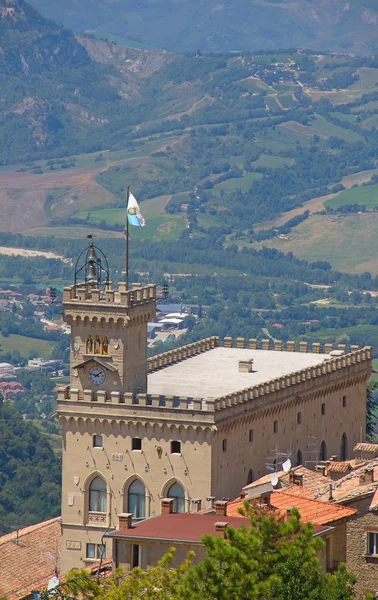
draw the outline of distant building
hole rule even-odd
[[[61,369],[63,366],[63,359],[51,359],[49,360],[38,357],[28,360],[28,368],[31,370],[38,370],[42,371],[55,370]]]
[[[14,381],[10,381],[6,382],[0,382],[0,391],[3,395],[4,399],[8,401],[10,400],[14,400],[18,397],[23,394],[25,390],[23,386],[20,382]]]

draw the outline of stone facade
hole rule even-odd
[[[62,520],[63,528],[62,573],[96,560],[104,533],[118,526],[118,514],[131,511],[140,502],[140,516],[159,515],[161,499],[170,494],[171,486],[175,484],[182,494],[177,496],[178,510],[193,512],[210,497],[235,498],[248,480],[264,474],[267,458],[274,447],[291,452],[294,462],[299,450],[306,461],[313,439],[326,443],[327,455],[340,455],[343,435],[343,450],[349,458],[365,426],[365,383],[371,372],[371,348],[353,348],[348,353],[344,347],[314,366],[215,398],[203,397],[179,397],[148,394],[147,374],[217,350],[220,346],[237,348],[243,362],[243,348],[258,348],[257,340],[210,338],[147,360],[146,353],[147,322],[155,315],[156,286],[136,286],[127,292],[123,283],[114,291],[110,284],[103,293],[88,284],[64,289],[64,319],[71,325],[71,386],[59,390],[57,412],[63,431],[63,463]],[[287,342],[287,352],[308,352],[306,343]],[[105,375],[101,385],[88,378],[93,367]],[[88,343],[88,337],[104,345],[105,353],[94,351],[95,346]],[[136,492],[131,498],[131,485],[137,481],[142,485],[143,494]],[[271,355],[283,351],[283,343],[276,343]],[[313,344],[312,353],[320,354],[320,344]],[[272,348],[268,339],[261,343],[265,350]],[[94,487],[103,481],[104,491]],[[331,352],[333,346],[327,345],[326,352]]]
[[[358,499],[354,502],[348,503],[348,506],[352,506],[358,509],[358,513],[347,523],[347,558],[346,562],[347,568],[357,579],[356,587],[358,600],[363,600],[366,594],[371,593],[374,598],[378,591],[378,555],[372,556],[368,554],[368,532],[378,532],[378,512],[369,510],[373,494],[372,492],[364,497]]]

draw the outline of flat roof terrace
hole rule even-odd
[[[237,348],[217,347],[172,365],[163,368],[148,375],[148,393],[161,395],[208,398],[215,398],[269,381],[295,372],[310,367],[322,364],[325,360],[331,358],[329,354],[308,353]],[[239,361],[248,361],[253,359],[253,372],[239,372]]]

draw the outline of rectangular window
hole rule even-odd
[[[301,424],[302,423],[302,419],[301,412],[298,412],[297,415],[297,424]]]
[[[87,549],[86,556],[88,558],[95,559],[96,557],[96,544],[91,543],[87,543],[86,548]]]
[[[223,439],[222,444],[222,450],[223,452],[227,452],[227,439]]]
[[[321,408],[321,414],[324,415],[325,415],[326,411],[326,408],[325,403],[322,403]]]
[[[142,440],[139,438],[133,438],[132,441],[132,450],[141,450],[142,448]]]
[[[138,567],[139,565],[139,545],[133,544],[132,549],[132,568]]]
[[[249,431],[249,442],[251,443],[253,442],[254,434],[254,430],[252,429],[250,430]]]
[[[347,400],[346,396],[343,396],[342,401],[342,406],[345,407],[347,406]]]
[[[278,431],[278,421],[274,421],[274,433],[277,433]]]
[[[368,554],[376,556],[378,555],[378,532],[367,532],[367,546],[368,544],[367,552]]]
[[[102,448],[103,444],[102,443],[102,436],[100,435],[94,435],[93,438],[93,447],[96,448]]]
[[[179,441],[171,441],[171,454],[181,454],[181,442]]]
[[[98,544],[97,547],[97,558],[100,559],[102,558],[103,560],[106,556],[106,545],[104,544]]]

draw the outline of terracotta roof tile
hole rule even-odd
[[[302,498],[289,493],[286,491],[275,492],[270,496],[270,504],[279,510],[286,510],[291,507],[298,508],[302,521],[322,525],[326,525],[353,515],[357,510],[333,503],[325,503],[321,501],[307,498]]]
[[[0,537],[0,597],[4,597],[8,600],[17,600],[27,595],[34,589],[42,589],[46,587],[49,580],[54,574],[55,566],[54,556],[57,552],[58,568],[60,563],[61,519],[56,518],[20,530],[16,532]]]
[[[289,489],[297,488],[294,494],[286,490],[281,490],[278,492],[273,492],[270,496],[270,505],[275,508],[281,513],[286,514],[288,509],[294,507],[298,508],[302,522],[309,522],[319,525],[326,525],[347,517],[353,516],[358,510],[332,503],[326,505],[324,502],[307,497],[313,492],[300,486],[293,486]],[[239,498],[228,503],[227,508],[227,513],[231,516],[237,517],[239,514],[238,509],[243,506],[244,500]],[[299,490],[302,494],[302,496],[298,494]]]
[[[327,467],[327,471],[330,472],[341,473],[345,473],[345,474],[352,470],[352,467],[348,461],[341,462],[335,461],[330,461],[329,465]]]
[[[121,528],[113,533],[108,534],[108,537],[127,537],[151,539],[175,541],[181,541],[200,542],[202,536],[207,534],[216,535],[215,526],[216,522],[227,522],[229,526],[236,527],[245,526],[249,526],[249,519],[239,516],[235,517],[231,516],[223,516],[212,513],[210,514],[177,513],[172,514],[156,516],[137,523],[131,528]]]
[[[334,500],[345,503],[356,498],[370,494],[373,495],[378,485],[378,459],[376,458],[366,462],[362,465],[336,481],[332,482],[332,493]],[[328,479],[327,484],[319,489],[313,497],[324,501],[328,501],[329,483]],[[373,481],[371,481],[371,477],[367,476],[367,471],[373,471]],[[363,480],[364,476],[366,480],[366,484]]]
[[[359,451],[373,453],[377,453],[378,455],[378,444],[364,443],[357,443],[354,448],[354,452]]]
[[[303,476],[303,486],[311,490],[318,491],[321,486],[326,482],[329,483],[322,473],[308,469],[301,465],[291,469],[291,473]],[[283,470],[277,473],[281,487],[287,487],[292,485],[290,481],[290,472],[285,473]],[[270,482],[271,478],[271,474],[268,474],[248,485],[242,488],[246,491],[264,483]]]

